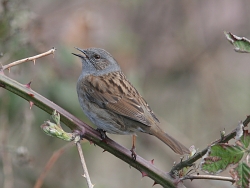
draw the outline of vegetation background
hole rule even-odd
[[[249,55],[235,53],[224,36],[223,31],[230,31],[239,36],[250,37],[249,21],[250,17],[250,1],[218,0],[205,1],[193,0],[188,1],[160,0],[128,0],[124,1],[106,0],[75,0],[71,1],[61,0],[46,0],[42,1],[34,0],[1,0],[0,9],[0,63],[4,64],[49,50],[53,47],[57,48],[55,59],[50,56],[37,60],[36,65],[28,63],[12,68],[8,76],[24,84],[32,81],[32,88],[36,91],[67,110],[85,122],[90,123],[83,113],[78,102],[75,86],[81,69],[81,61],[70,53],[77,51],[73,47],[87,48],[92,47],[103,48],[110,52],[116,59],[129,79],[140,92],[160,119],[162,127],[171,135],[187,146],[194,145],[198,148],[202,149],[220,136],[220,131],[224,129],[228,132],[234,129],[240,120],[244,120],[246,116],[250,114],[250,70]],[[35,182],[53,153],[67,144],[61,140],[47,136],[41,131],[40,125],[51,116],[34,106],[30,111],[28,102],[3,89],[0,89],[0,187],[9,188],[15,187],[24,188],[34,187]],[[86,142],[82,144],[91,178],[96,188],[104,188],[151,187],[154,182],[148,178],[141,178],[141,174],[127,164],[99,148]],[[63,188],[74,187],[87,187],[85,181],[81,176],[82,172],[80,161],[76,148],[72,146],[65,151],[49,172],[44,183],[43,188],[59,187]],[[143,134],[138,134],[137,145],[137,153],[147,160],[154,159],[156,166],[165,171],[170,170],[174,161],[179,161],[179,157],[157,139],[151,136]],[[197,188],[230,187],[230,183],[226,182],[202,180],[184,181],[187,187]],[[127,148],[131,148],[131,136],[108,135],[113,139]]]

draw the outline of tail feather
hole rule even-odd
[[[155,136],[171,148],[174,152],[179,154],[181,155],[188,154],[190,153],[189,149],[185,147],[185,146],[175,139],[163,131],[159,128],[158,130],[152,129],[150,130],[151,134]]]

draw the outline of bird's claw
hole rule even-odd
[[[133,145],[131,149],[130,152],[131,150],[131,155],[132,159],[136,161],[136,159],[137,155],[135,151],[135,147]]]
[[[107,132],[102,129],[97,129],[99,128],[95,129],[100,133],[100,138],[101,136],[102,141],[106,142],[108,137],[107,137],[106,133]]]

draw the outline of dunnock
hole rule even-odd
[[[111,54],[102,49],[96,48],[91,48],[84,50],[77,48],[75,48],[84,54],[74,54],[82,59],[82,72],[77,83],[77,88],[78,98],[82,109],[89,119],[97,126],[99,130],[102,130],[108,133],[119,134],[130,134],[134,135],[138,132],[143,132],[157,137],[171,148],[175,152],[182,155],[190,152],[187,148],[162,130],[159,125],[159,121],[147,103],[133,86],[127,79],[121,70],[118,64]],[[132,156],[136,156],[134,152],[134,145],[135,137],[133,136]]]

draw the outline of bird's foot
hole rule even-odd
[[[134,145],[133,145],[130,151],[131,151],[131,155],[132,159],[136,161],[137,153],[136,155],[135,149],[136,149]]]
[[[102,141],[106,142],[107,137],[108,138],[106,134],[106,133],[107,132],[102,129],[97,128],[96,130],[100,133],[100,138],[101,136]]]

